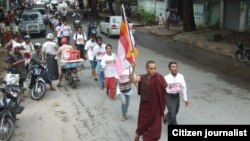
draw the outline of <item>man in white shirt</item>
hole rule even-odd
[[[22,53],[29,52],[30,54],[34,51],[34,47],[31,41],[30,40],[30,35],[25,35],[24,37],[24,41],[21,45],[23,46],[25,50],[23,51],[22,52]]]
[[[90,62],[91,67],[92,71],[92,76],[93,76],[95,81],[97,81],[96,67],[97,63],[95,59],[94,58],[94,53],[93,51],[95,46],[97,45],[96,41],[96,37],[93,33],[90,37],[90,40],[86,42],[85,46],[84,50],[85,48],[85,55],[87,52],[88,59]]]
[[[106,90],[106,94],[113,100],[115,100],[116,88],[116,70],[116,56],[112,51],[112,47],[109,43],[106,47],[106,53],[103,57],[101,63],[101,65],[103,69],[105,81]]]
[[[167,83],[167,89],[166,87],[167,95],[167,99],[166,100],[168,112],[165,116],[164,121],[165,123],[168,122],[168,125],[177,125],[177,121],[176,117],[179,110],[180,102],[180,93],[181,95],[182,93],[185,105],[186,108],[189,104],[187,97],[187,90],[185,80],[183,75],[179,73],[178,72],[178,66],[177,62],[170,62],[168,66],[170,71],[170,74],[169,74],[164,77]]]
[[[72,32],[72,30],[70,26],[67,22],[68,21],[64,21],[63,23],[62,30],[62,36],[67,38],[68,42],[69,45],[70,43],[70,35]]]
[[[63,17],[63,21],[64,19],[66,22],[67,17],[66,19],[67,15],[67,11],[64,7],[62,13]]]
[[[97,44],[94,48],[93,53],[94,51],[94,56],[97,62],[97,67],[98,81],[101,88],[102,89],[104,89],[104,75],[103,70],[101,64],[102,59],[106,52],[106,48],[105,50],[106,45],[102,43],[102,38],[99,36],[96,38]]]
[[[43,58],[46,60],[49,74],[51,75],[53,80],[56,80],[58,77],[58,67],[57,60],[55,59],[58,47],[57,43],[54,42],[54,35],[51,33],[50,32],[47,36],[47,40],[43,45],[42,49],[43,53]]]
[[[80,27],[77,27],[77,31],[74,35],[73,38],[74,44],[75,42],[76,49],[80,51],[80,55],[82,59],[85,59],[84,54],[84,46],[87,39],[87,38],[86,34],[82,31],[82,27],[78,26]]]

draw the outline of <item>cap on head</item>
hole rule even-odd
[[[43,48],[41,47],[43,46],[39,43],[35,43],[35,44],[34,48],[37,49]]]
[[[17,43],[13,46],[13,49],[23,49],[23,46],[21,44]]]
[[[54,39],[54,35],[52,33],[48,33],[46,38],[49,40],[53,40]]]
[[[30,35],[26,35],[25,34],[24,39],[31,39]]]

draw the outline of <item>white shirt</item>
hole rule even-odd
[[[61,26],[57,25],[56,29],[55,29],[57,33],[57,37],[60,37],[58,38],[62,37],[62,24]]]
[[[100,47],[98,44],[94,47],[94,55],[96,58],[96,60],[102,60],[103,57],[106,53],[106,48],[105,50],[106,44],[102,44]]]
[[[58,47],[58,46],[55,42],[51,41],[48,41],[44,43],[42,49],[45,54],[56,55]]]
[[[75,35],[74,33],[73,40],[77,42],[75,43],[79,45],[84,45],[86,40],[87,40],[87,37],[85,33],[79,34],[80,33],[76,33]],[[76,38],[77,38],[77,39],[76,40]]]
[[[65,36],[70,36],[70,34],[72,31],[70,26],[68,25],[65,26],[64,24],[62,27],[62,35]]]
[[[54,19],[52,25],[53,23],[54,28],[55,27],[59,24],[59,20],[58,19]]]
[[[164,19],[163,16],[159,16],[159,24],[163,24],[164,23]]]
[[[94,51],[93,51],[95,46],[98,44],[94,41],[93,43],[90,39],[89,41],[86,42],[85,49],[87,51],[88,59],[90,60],[94,60]]]
[[[23,52],[30,52],[30,53],[34,51],[35,50],[33,45],[30,41],[27,45],[24,41],[21,45],[24,47],[25,51]]]
[[[164,77],[167,83],[167,87],[166,89],[167,93],[171,94],[182,93],[183,95],[184,102],[185,101],[187,101],[187,92],[185,80],[183,75],[178,73],[176,74],[178,75],[174,76],[171,74],[169,74]]]
[[[101,63],[102,68],[105,70],[104,72],[107,78],[116,77],[116,56],[113,52],[111,55],[109,55],[106,53],[103,57]]]
[[[62,15],[65,16],[67,16],[67,10],[63,10],[65,11],[62,11]]]
[[[166,18],[167,20],[170,16],[170,11],[166,12]]]
[[[130,68],[125,69],[121,74],[120,76],[116,76],[116,80],[117,78],[120,82],[121,79],[128,79],[125,81],[129,81],[129,76],[132,71],[132,67],[128,67]],[[119,83],[117,83],[116,92],[118,94],[132,95],[132,89],[129,91],[125,93],[123,93],[121,92],[119,87]]]

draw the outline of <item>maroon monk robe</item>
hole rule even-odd
[[[163,76],[158,73],[157,73],[149,79],[147,75],[142,75],[140,80],[138,89],[138,93],[141,97],[140,104],[138,120],[138,124],[136,132],[138,135],[143,136],[143,141],[157,141],[159,140],[161,136],[162,124],[162,119],[164,115],[165,106],[166,104],[165,100],[167,83],[166,82]]]

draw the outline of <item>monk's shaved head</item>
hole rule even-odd
[[[148,68],[150,64],[155,64],[156,65],[155,61],[150,60],[150,62],[149,60],[146,64],[146,68]]]

